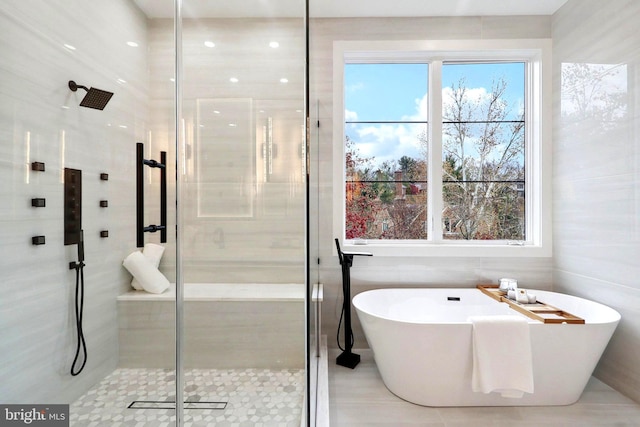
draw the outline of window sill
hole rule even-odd
[[[434,243],[406,243],[374,242],[363,244],[355,244],[351,241],[346,241],[343,245],[343,252],[369,252],[375,256],[390,257],[473,257],[477,258],[486,257],[499,257],[503,258],[516,257],[551,257],[552,251],[550,246],[529,244],[520,246],[503,243],[483,244],[472,242],[466,242],[454,243],[450,242]]]

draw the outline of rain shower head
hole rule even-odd
[[[90,89],[85,86],[76,84],[74,81],[69,81],[68,85],[70,89],[75,93],[79,87],[83,89],[88,92],[84,97],[79,106],[101,110],[103,110],[113,95],[113,93],[91,87]]]

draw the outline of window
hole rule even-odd
[[[334,229],[347,245],[366,243],[376,253],[392,255],[437,254],[472,256],[550,256],[550,170],[547,162],[550,127],[549,66],[549,41],[510,40],[500,42],[490,41],[407,43],[380,43],[384,48],[376,51],[376,42],[339,42],[334,45],[334,89],[343,103],[334,107],[334,116],[344,125],[334,132],[335,140],[344,142],[334,149],[334,166],[340,181],[334,178]]]
[[[525,149],[526,107],[527,103],[525,98],[526,62],[459,62],[442,64],[442,174],[443,214],[449,218],[448,229],[442,238],[465,240],[503,240],[526,241],[525,197],[517,192],[518,185],[524,186],[526,182],[525,169]]]
[[[427,100],[428,64],[400,63],[368,64],[345,64],[345,238],[350,239],[427,239],[427,231],[423,225],[427,218],[427,114],[427,105],[421,101]]]

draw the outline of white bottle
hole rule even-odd
[[[519,303],[529,304],[529,299],[527,293],[528,292],[524,289],[518,289],[516,292],[516,301]]]

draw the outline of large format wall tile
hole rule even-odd
[[[135,246],[135,141],[147,135],[147,98],[146,17],[128,0],[108,0],[95,2],[89,7],[82,1],[9,1],[0,5],[0,159],[0,231],[3,296],[0,300],[0,333],[2,340],[0,355],[0,400],[4,403],[66,403],[74,400],[115,368],[118,358],[118,341],[116,296],[125,289],[130,278],[121,266],[122,260]],[[83,219],[86,258],[84,330],[89,354],[86,369],[76,378],[68,373],[75,351],[74,299],[75,276],[68,263],[76,260],[76,246],[63,246],[63,171],[65,167],[81,169],[83,178]],[[79,107],[84,91],[71,92],[66,84],[69,80],[115,93],[103,111]],[[46,245],[33,247],[30,239],[35,235],[46,235]],[[46,208],[32,208],[29,200],[37,197],[46,199]],[[45,172],[30,171],[29,164],[35,161],[45,163]],[[100,181],[99,173],[109,173],[109,181]],[[99,200],[108,200],[109,208],[99,208]],[[109,230],[109,238],[99,238],[100,230]],[[127,46],[126,41],[138,41],[138,48]]]
[[[571,0],[553,16],[554,66],[554,269],[554,290],[586,297],[613,307],[621,313],[622,320],[596,371],[597,376],[618,390],[640,402],[640,369],[635,355],[640,351],[638,303],[640,266],[640,182],[638,178],[640,169],[640,117],[638,113],[640,46],[637,24],[640,13],[640,4],[634,1],[618,0],[604,3],[593,0]]]
[[[185,155],[181,178],[184,182],[182,197],[183,274],[186,282],[267,283],[301,282],[304,277],[305,175],[302,149],[304,117],[304,29],[302,19],[211,19],[186,19],[183,23],[183,38]],[[162,138],[162,129],[174,109],[169,101],[172,96],[173,56],[172,21],[153,19],[150,24],[151,95],[154,100],[153,127]],[[170,244],[161,268],[170,276],[175,267],[170,262],[174,248]],[[269,47],[269,42],[278,42],[278,48]],[[206,40],[216,45],[211,47],[205,45]]]

